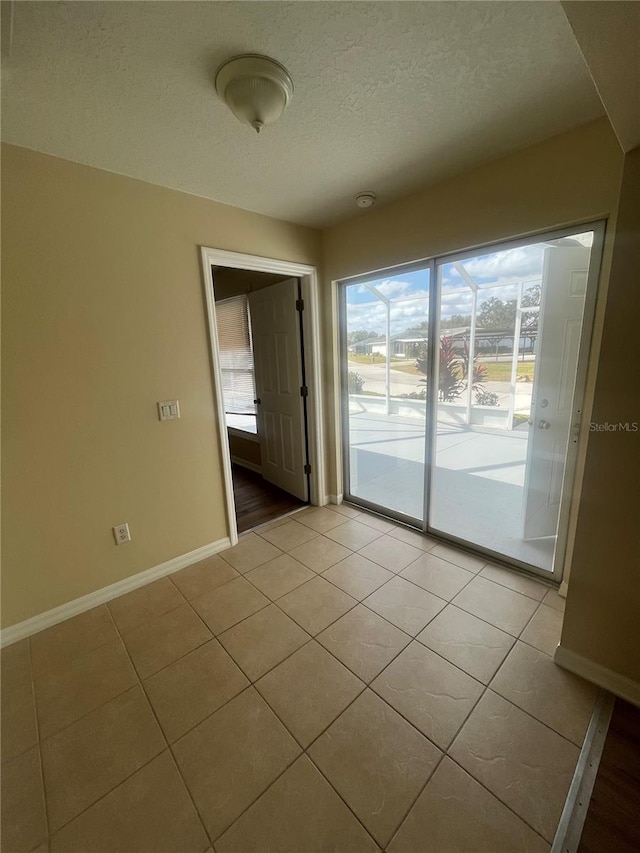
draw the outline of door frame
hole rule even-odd
[[[498,251],[503,248],[517,248],[538,241],[551,240],[590,230],[594,233],[588,277],[571,419],[572,425],[563,478],[553,574],[430,527],[428,513],[431,497],[431,468],[434,463],[437,422],[437,370],[436,335],[430,334],[428,387],[427,396],[427,417],[425,441],[425,493],[423,522],[418,529],[445,544],[451,544],[546,581],[555,586],[563,582],[574,534],[570,526],[572,510],[581,500],[581,484],[578,478],[580,450],[587,438],[582,426],[587,390],[586,380],[593,354],[593,336],[597,297],[600,288],[607,219],[602,217],[565,226],[540,230],[527,235],[492,241],[461,250],[439,253],[426,258],[336,279],[333,283],[333,302],[334,318],[339,332],[334,349],[336,386],[335,393],[340,439],[337,443],[337,483],[341,499],[348,491],[348,455],[345,451],[345,387],[342,360],[345,315],[342,292],[346,286],[366,281],[377,275],[394,274],[416,268],[432,268],[429,309],[430,328],[438,329],[440,306],[439,269],[445,263],[474,257],[480,252]],[[348,496],[348,500],[377,512],[382,509],[363,500]],[[384,515],[412,524],[391,511],[385,509]]]
[[[219,440],[225,490],[227,523],[231,545],[237,544],[238,536],[230,450],[226,426],[215,306],[213,266],[221,266],[258,272],[275,273],[300,278],[304,307],[302,318],[304,337],[304,352],[307,386],[309,390],[307,401],[307,423],[309,447],[309,462],[311,466],[309,499],[312,505],[323,506],[328,502],[325,485],[323,411],[321,372],[321,345],[319,319],[318,276],[316,267],[277,259],[200,246],[208,325],[215,408],[219,429]]]

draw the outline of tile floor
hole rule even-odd
[[[287,853],[387,851],[394,853],[515,853],[549,851],[596,696],[596,688],[556,667],[551,656],[560,636],[563,600],[547,587],[350,507],[310,508],[240,539],[238,546],[2,650],[2,853],[144,853]]]

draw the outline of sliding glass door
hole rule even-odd
[[[421,525],[424,514],[426,411],[426,375],[429,315],[429,298],[432,271],[430,266],[397,269],[392,275],[349,282],[342,287],[342,349],[343,419],[346,498]]]
[[[342,288],[344,417],[346,497],[390,515],[398,516],[435,535],[557,579],[562,565],[582,395],[602,237],[601,225],[505,243],[487,250],[448,255],[416,269],[390,271],[386,276],[345,283]]]

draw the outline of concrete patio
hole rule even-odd
[[[523,541],[524,490],[528,429],[526,422],[513,430],[492,430],[453,425],[438,420],[437,447],[430,513],[430,527],[548,571],[552,570],[555,538]],[[380,412],[358,410],[363,406],[355,406],[349,415],[351,495],[416,518],[423,517],[424,488],[425,420],[417,414],[387,414]]]

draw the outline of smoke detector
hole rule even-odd
[[[377,198],[376,194],[371,191],[363,191],[365,192],[358,193],[355,197],[355,201],[357,206],[361,208],[369,208],[375,205]]]

